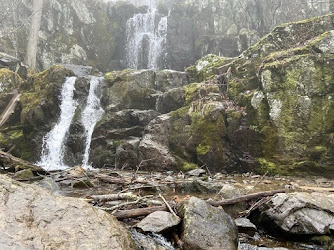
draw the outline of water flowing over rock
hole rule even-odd
[[[49,133],[45,136],[43,150],[41,160],[38,164],[42,166],[47,170],[62,169],[67,168],[63,161],[64,153],[64,142],[66,138],[66,135],[69,129],[77,107],[77,103],[73,96],[74,94],[76,77],[70,77],[64,83],[61,95],[61,107],[60,105],[61,112],[60,117],[57,123]]]
[[[129,68],[138,69],[158,69],[163,67],[164,55],[166,48],[166,44],[167,26],[168,22],[167,17],[160,17],[157,12],[157,8],[155,0],[150,2],[147,13],[138,13],[128,20],[126,25],[127,47],[126,45],[127,64]],[[161,18],[157,25],[157,18]]]
[[[87,99],[87,103],[85,108],[82,113],[81,120],[85,130],[85,148],[82,167],[89,168],[90,166],[89,162],[88,164],[91,143],[92,137],[96,123],[100,120],[104,112],[103,108],[101,106],[100,99],[100,95],[97,94],[98,89],[99,85],[102,80],[101,78],[93,77],[91,78],[90,85],[89,94]]]
[[[0,218],[2,222],[0,226],[0,249],[97,249],[104,249],[127,250],[136,249],[127,230],[111,215],[103,211],[96,209],[84,201],[73,198],[58,197],[53,195],[48,191],[38,186],[25,184],[14,181],[0,174]]]

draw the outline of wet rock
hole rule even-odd
[[[239,188],[238,188],[233,185],[229,184],[224,184],[220,191],[219,190],[218,196],[220,200],[227,199],[231,199],[239,197],[244,194],[243,193]],[[224,210],[229,214],[234,217],[237,217],[240,213],[241,212],[246,210],[246,202],[242,202],[234,204],[225,206],[224,205]]]
[[[20,75],[20,77],[25,78],[27,78],[28,71],[28,67],[23,64],[19,59],[5,53],[1,52],[0,55],[0,68],[6,68]]]
[[[145,232],[149,232],[160,233],[168,231],[171,228],[177,225],[181,222],[180,218],[168,212],[162,211],[159,211],[152,213],[146,217],[135,226],[139,228]]]
[[[157,234],[151,233],[153,234],[146,235],[136,231],[137,230],[132,230],[131,233],[132,237],[139,248],[139,249],[148,250],[172,250],[176,249],[162,236]]]
[[[28,180],[34,177],[33,171],[30,169],[25,169],[20,171],[19,171],[15,173],[13,178],[17,180]]]
[[[188,77],[187,73],[171,70],[162,70],[156,72],[156,79],[155,77],[156,86],[155,86],[157,90],[165,92],[166,91],[175,88],[181,87],[189,83],[188,81]]]
[[[63,64],[64,67],[74,72],[74,74],[80,77],[87,76],[87,75],[91,75],[93,68],[94,67],[81,65],[69,64]]]
[[[139,145],[139,149],[140,161],[145,160],[147,163],[142,165],[145,167],[164,169],[171,169],[176,168],[177,164],[176,160],[172,154],[171,150],[169,149],[168,136],[170,128],[170,115],[166,114],[157,117],[149,123],[145,130],[145,134]]]
[[[269,229],[277,231],[276,233],[282,233],[292,235],[315,235],[330,234],[334,229],[334,194],[318,193],[304,193],[296,192],[298,193],[284,194],[277,194],[259,208],[261,213],[260,218],[260,223]]]
[[[210,249],[223,249],[236,250],[238,243],[238,235],[237,228],[232,218],[228,214],[217,208],[211,206],[204,201],[192,196],[188,201],[183,203],[181,209],[180,209],[184,219],[183,219],[181,239],[184,243],[185,249],[207,250]]]
[[[63,249],[73,249],[77,248],[84,249],[136,249],[127,230],[111,215],[103,211],[96,209],[87,203],[76,198],[57,197],[53,195],[48,191],[38,186],[25,184],[14,181],[0,174],[0,204],[2,209],[0,211],[0,218],[2,222],[0,226],[0,232],[2,236],[0,239],[0,248],[5,249],[11,248],[24,249],[42,249],[46,248]]]
[[[185,102],[185,93],[183,88],[174,88],[162,94],[158,94],[158,96],[156,106],[156,110],[161,113],[166,113],[182,108]]]
[[[251,236],[255,236],[254,235],[257,230],[257,228],[249,219],[245,218],[239,218],[235,220],[235,222],[238,228],[239,233],[245,233]]]

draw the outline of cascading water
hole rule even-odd
[[[167,32],[168,17],[162,17],[159,22],[157,28],[156,26],[157,8],[155,0],[151,0],[149,6],[147,13],[142,13],[136,14],[128,20],[127,25],[126,31],[127,41],[126,51],[127,61],[128,67],[135,69],[140,69],[144,68],[157,70],[161,65],[161,61],[164,54],[166,42]]]
[[[81,120],[85,130],[85,138],[86,136],[85,144],[85,148],[82,165],[85,168],[91,168],[91,167],[88,163],[90,150],[90,146],[93,132],[96,124],[101,118],[104,112],[103,108],[101,107],[100,100],[100,96],[96,93],[99,85],[102,80],[101,78],[97,77],[92,77],[91,81],[90,82],[90,88],[86,106],[82,113]]]
[[[66,80],[62,88],[61,95],[61,104],[60,108],[61,112],[60,117],[57,123],[49,133],[45,137],[43,140],[43,150],[41,160],[38,164],[48,170],[64,169],[68,167],[63,163],[64,149],[64,142],[66,138],[66,135],[69,129],[77,107],[77,103],[73,96],[74,94],[76,77],[70,77],[66,79]]]

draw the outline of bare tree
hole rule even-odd
[[[33,9],[34,13],[31,20],[31,25],[29,33],[27,47],[26,52],[25,63],[34,70],[36,69],[37,52],[38,48],[39,33],[40,29],[42,16],[42,12],[44,1],[45,0],[34,0],[33,3]]]

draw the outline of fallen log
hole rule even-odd
[[[206,201],[211,205],[216,207],[220,206],[223,206],[230,205],[242,202],[251,200],[265,197],[274,195],[278,193],[285,193],[285,190],[275,190],[271,191],[268,191],[250,194],[242,196],[236,198],[223,200],[219,201]]]
[[[120,193],[118,194],[97,195],[93,195],[88,197],[88,199],[92,199],[92,201],[97,202],[103,202],[119,200],[134,200],[138,199],[138,196],[133,194],[134,193]]]
[[[43,168],[33,164],[29,162],[22,159],[16,157],[10,154],[0,150],[0,162],[4,167],[5,168],[10,171],[17,171],[25,169],[31,169],[33,172],[41,174],[45,174],[46,172]]]
[[[2,127],[13,113],[14,113],[16,107],[21,95],[17,90],[15,90],[12,98],[5,109],[0,116],[0,127]]]
[[[149,215],[150,214],[157,211],[169,211],[166,205],[162,205],[164,206],[157,206],[145,208],[141,208],[129,210],[122,210],[118,211],[113,214],[118,220],[124,220],[122,219],[132,218]]]

